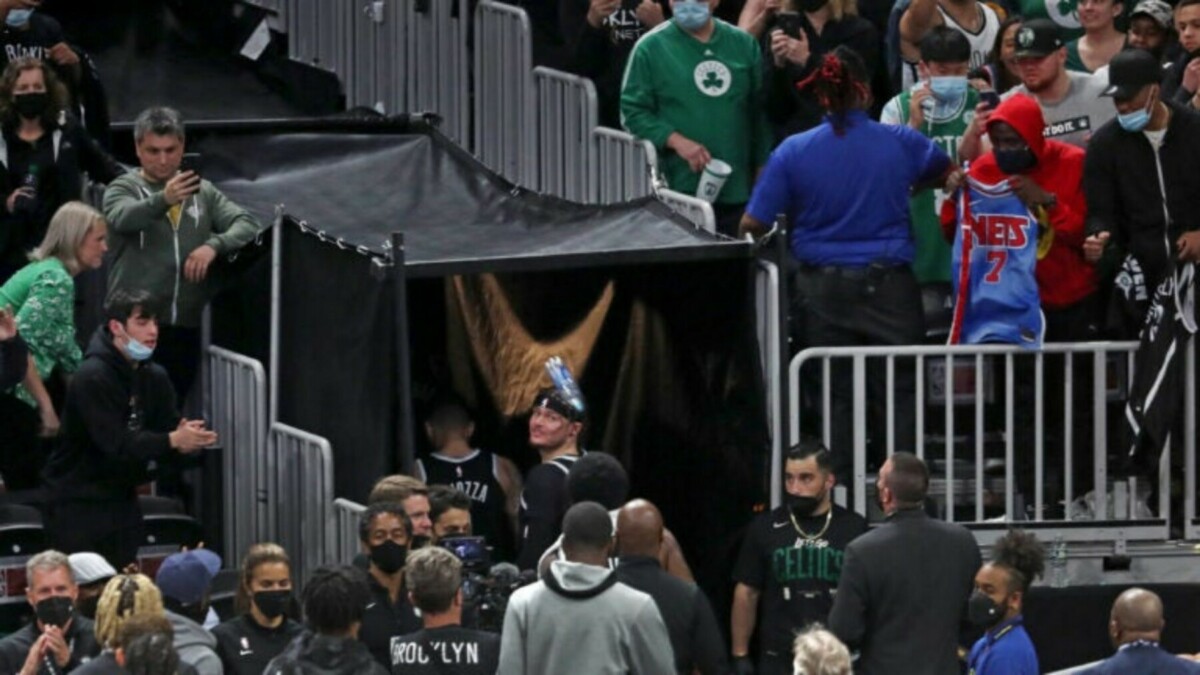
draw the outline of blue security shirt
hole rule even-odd
[[[910,218],[909,196],[912,186],[938,177],[948,169],[951,160],[934,142],[906,126],[884,125],[870,120],[865,111],[858,110],[848,113],[843,136],[838,136],[828,118],[818,127],[788,138],[774,151],[754,190],[746,213],[765,225],[772,223],[780,212],[789,216],[790,248],[795,258],[804,264],[860,267],[876,262],[884,264],[909,264],[913,259],[915,250]]]
[[[1036,675],[1040,673],[1036,651],[1023,625],[1023,616],[1017,615],[990,630],[974,644],[968,659],[969,675]]]

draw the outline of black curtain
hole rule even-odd
[[[325,243],[289,224],[279,229],[283,248],[279,358],[279,421],[329,439],[335,456],[335,495],[363,502],[375,480],[393,470],[396,445],[394,417],[398,388],[395,373],[393,294],[390,281],[371,274],[371,260],[366,256]]]

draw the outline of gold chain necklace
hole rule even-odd
[[[810,535],[803,530],[798,523],[794,514],[789,512],[789,517],[795,529],[804,540],[809,541],[820,539],[827,531],[831,524],[833,512],[833,507],[831,504],[825,520],[824,526],[817,534]]]

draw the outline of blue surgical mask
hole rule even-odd
[[[1133,112],[1124,114],[1118,114],[1117,118],[1120,126],[1125,130],[1129,132],[1139,132],[1146,128],[1151,118],[1151,114],[1148,106]]]
[[[122,328],[120,331],[119,336],[124,338],[127,343],[124,350],[130,359],[137,362],[143,362],[151,358],[154,350],[132,337]]]
[[[710,19],[710,10],[708,1],[686,0],[680,0],[674,4],[672,9],[674,21],[682,28],[689,31],[698,30],[707,24]]]
[[[125,350],[131,360],[138,362],[143,362],[150,359],[154,350],[133,338],[128,336],[128,341]]]
[[[9,11],[6,20],[6,24],[10,27],[18,28],[22,27],[29,23],[31,17],[34,11],[33,9],[13,9]]]
[[[969,85],[966,76],[932,76],[930,79],[930,89],[934,97],[940,101],[948,103],[960,101],[967,91]]]

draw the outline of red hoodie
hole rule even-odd
[[[1053,244],[1045,256],[1037,262],[1036,273],[1042,307],[1050,309],[1061,309],[1079,302],[1097,290],[1097,282],[1094,268],[1085,261],[1082,248],[1085,237],[1086,203],[1082,184],[1085,152],[1076,146],[1043,138],[1044,118],[1038,103],[1032,98],[1019,94],[1004,101],[992,114],[988,122],[989,127],[998,122],[1005,122],[1014,128],[1030,147],[1037,159],[1037,165],[1023,176],[1057,197],[1055,208],[1048,209],[1049,223],[1054,232]],[[973,163],[968,172],[971,177],[985,184],[995,184],[1012,177],[999,170],[993,153],[989,152]],[[957,217],[954,202],[946,199],[941,214],[943,228],[953,235]]]

